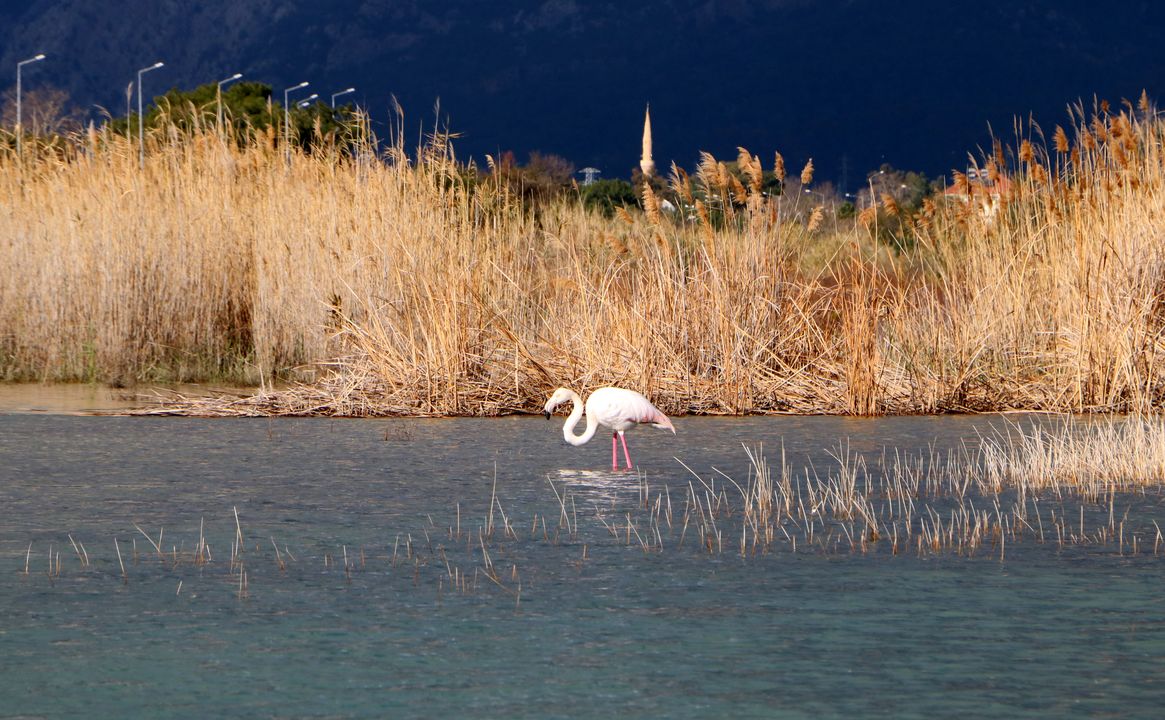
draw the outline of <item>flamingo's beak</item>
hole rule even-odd
[[[543,414],[547,420],[549,420],[551,416],[551,412],[548,410],[544,410]]]

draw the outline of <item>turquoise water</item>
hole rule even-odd
[[[579,449],[564,445],[558,424],[535,418],[430,421],[208,420],[0,415],[0,717],[897,717],[1158,717],[1165,697],[1165,625],[1160,562],[1144,539],[1137,555],[1107,543],[1062,547],[1029,539],[977,555],[849,552],[848,546],[776,543],[770,552],[742,556],[732,545],[733,516],[724,517],[724,550],[710,552],[677,525],[661,527],[662,549],[606,528],[633,520],[636,533],[647,533],[637,476],[607,472],[610,448],[601,438]],[[909,418],[870,420],[827,418],[679,419],[676,436],[646,429],[629,434],[631,451],[654,498],[666,490],[678,514],[690,476],[677,457],[703,477],[748,477],[748,461],[741,444],[762,444],[774,462],[783,444],[788,464],[827,472],[838,440],[872,457],[885,448],[953,448],[994,422],[988,418]],[[1121,498],[1131,526],[1165,521],[1159,496]],[[245,592],[231,558],[234,538],[242,530]],[[201,523],[214,561],[193,563]],[[483,537],[495,488],[494,534]],[[90,557],[87,567],[77,558],[69,534]],[[135,524],[161,544],[163,559]],[[486,577],[485,546],[497,581]],[[568,503],[565,530],[558,495]]]

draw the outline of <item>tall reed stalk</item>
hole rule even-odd
[[[817,210],[797,221],[762,192],[760,159],[740,150],[741,177],[707,153],[691,178],[678,169],[671,185],[693,209],[689,217],[669,216],[652,190],[643,192],[643,213],[591,214],[570,198],[533,207],[457,160],[446,136],[438,132],[409,153],[399,139],[381,152],[366,131],[354,147],[325,143],[287,162],[269,135],[239,145],[208,129],[154,131],[143,172],[131,144],[107,131],[91,131],[64,151],[27,158],[0,157],[0,376],[11,379],[134,381],[221,378],[255,382],[276,376],[315,380],[313,384],[232,404],[191,404],[196,412],[484,415],[536,409],[551,387],[619,384],[645,391],[666,413],[820,412],[862,414],[1008,409],[1108,410],[1157,408],[1161,402],[1165,208],[1162,124],[1146,101],[1143,108],[1074,113],[1074,140],[1061,132],[1046,150],[1036,130],[1022,128],[1017,150],[981,159],[985,171],[1010,177],[1012,190],[987,214],[975,204],[934,204],[910,226],[917,242],[897,256],[876,243],[863,221],[824,231]]]

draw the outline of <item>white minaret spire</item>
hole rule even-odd
[[[649,177],[653,175],[655,171],[655,166],[652,156],[652,143],[650,113],[650,107],[648,103],[645,115],[645,119],[642,143],[642,154],[640,162],[640,168],[644,175]]]

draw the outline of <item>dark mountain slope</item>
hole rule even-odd
[[[1046,0],[965,4],[908,0],[888,5],[873,0],[734,2],[675,0],[591,3],[557,0],[540,3],[449,1],[440,4],[346,0],[326,4],[292,0],[208,0],[199,3],[61,0],[8,3],[0,13],[0,62],[5,68],[38,51],[51,56],[27,76],[30,87],[39,81],[65,87],[79,104],[123,112],[126,87],[137,69],[162,59],[167,67],[148,76],[147,94],[212,81],[238,71],[281,89],[307,79],[321,96],[355,84],[358,101],[385,122],[391,94],[401,99],[412,127],[429,117],[436,99],[464,139],[457,144],[462,155],[504,150],[553,152],[622,176],[636,163],[643,106],[652,102],[657,160],[691,164],[701,149],[728,156],[741,144],[767,158],[778,148],[796,165],[812,154],[821,178],[838,178],[846,166],[850,186],[883,161],[936,174],[962,165],[965,152],[986,141],[988,123],[1009,133],[1012,116],[1033,113],[1049,127],[1063,121],[1066,102],[1096,93],[1115,99],[1165,90],[1165,54],[1157,49],[1165,24],[1165,5],[1134,1],[1119,6]]]

